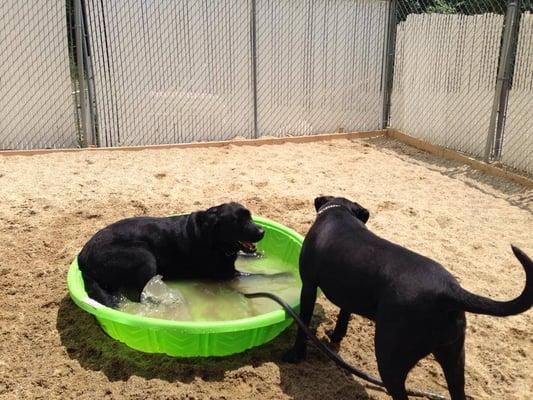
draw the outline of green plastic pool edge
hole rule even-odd
[[[106,307],[89,298],[86,292],[76,258],[70,266],[67,277],[67,284],[71,298],[80,308],[94,315],[106,333],[113,338],[137,350],[152,353],[164,353],[176,357],[222,356],[241,352],[268,342],[278,335],[293,322],[282,309],[250,318],[228,321],[203,322],[183,321],[175,321],[137,316]],[[294,231],[280,224],[262,217],[253,217],[254,221],[266,229],[265,238],[259,244],[259,248],[265,247],[271,237],[281,235],[288,244],[294,268],[298,268],[297,260],[304,238]],[[296,302],[292,307],[297,310],[300,304]]]

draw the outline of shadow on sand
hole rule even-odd
[[[282,354],[289,349],[293,342],[296,330],[294,325],[272,341],[260,347],[235,355],[225,357],[195,358],[176,358],[160,354],[143,353],[132,349],[106,335],[93,316],[78,308],[69,297],[65,296],[60,303],[57,320],[57,327],[61,341],[71,359],[76,359],[84,369],[103,372],[110,381],[126,381],[132,376],[139,376],[148,380],[156,378],[170,382],[190,383],[197,377],[205,381],[223,381],[226,373],[233,370],[238,376],[240,367],[248,366],[257,367],[267,363],[275,363],[279,369],[282,391],[296,400],[322,399],[320,387],[324,385],[338,387],[339,398],[358,400],[370,399],[365,388],[350,375],[341,370],[314,349],[310,348],[308,360],[297,365],[281,362]],[[326,318],[322,307],[317,303],[313,320],[313,329]]]

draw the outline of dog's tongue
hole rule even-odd
[[[239,241],[239,242],[242,246],[248,250],[253,251],[255,251],[256,247],[254,243],[248,242]]]

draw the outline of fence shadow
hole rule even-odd
[[[461,180],[464,184],[492,197],[505,200],[511,205],[533,213],[533,190],[505,178],[493,176],[456,161],[444,159],[432,154],[423,151],[394,139],[382,137],[369,139],[369,142],[380,148],[386,149],[394,152],[402,160],[409,163],[419,165],[422,163],[430,170],[441,174],[451,178],[469,178]],[[489,186],[502,194],[502,197],[485,189],[484,185]]]
[[[314,351],[310,352],[309,360],[298,365],[294,365],[282,362],[281,357],[290,347],[294,340],[296,330],[294,326],[284,332],[272,341],[264,345],[233,356],[201,358],[176,358],[160,354],[143,353],[132,349],[106,335],[93,316],[78,308],[67,295],[60,301],[56,325],[61,342],[70,358],[77,360],[83,369],[103,372],[110,381],[127,381],[132,375],[148,379],[156,378],[170,382],[190,383],[197,377],[205,381],[223,381],[227,372],[232,370],[237,376],[241,373],[240,368],[245,366],[258,367],[266,363],[274,362],[279,368],[281,389],[295,399],[321,399],[320,382],[327,380],[329,385],[334,384],[353,394],[352,399],[368,399],[365,388],[348,375]],[[321,306],[317,303],[313,320],[313,329],[327,318]],[[244,379],[248,371],[242,371]]]

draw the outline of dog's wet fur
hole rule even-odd
[[[145,285],[154,275],[162,275],[165,280],[194,279],[226,280],[236,276],[235,262],[239,251],[255,252],[255,243],[263,239],[264,231],[252,221],[250,210],[237,203],[226,203],[218,206],[186,215],[165,217],[137,217],[125,219],[114,223],[97,232],[87,243],[78,256],[78,262],[85,284],[86,291],[91,298],[107,306],[116,307],[120,294],[124,295],[133,301],[140,301],[140,296]]]
[[[309,326],[312,315],[318,288],[340,309],[335,329],[328,334],[332,343],[339,344],[346,333],[350,314],[355,313],[375,321],[375,351],[380,375],[387,390],[394,400],[408,400],[405,383],[408,372],[422,358],[432,353],[443,369],[452,400],[465,400],[464,383],[464,347],[466,320],[465,311],[496,316],[510,316],[527,311],[533,305],[533,261],[524,253],[513,245],[512,250],[526,271],[526,285],[520,296],[508,302],[496,301],[470,293],[461,287],[455,278],[439,263],[381,238],[370,231],[365,225],[370,213],[362,206],[345,198],[324,196],[315,199],[316,219],[304,241],[300,258],[300,272],[303,285],[300,304],[300,316],[305,325]],[[285,361],[296,362],[305,358],[306,348],[306,335],[300,328],[294,346],[284,357]]]

